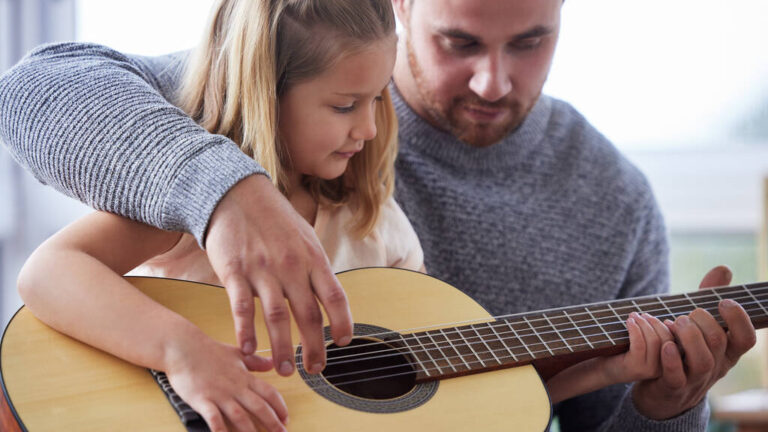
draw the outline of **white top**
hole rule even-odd
[[[389,198],[382,206],[379,218],[371,233],[362,239],[352,236],[348,230],[353,223],[353,215],[348,205],[330,209],[320,206],[317,212],[314,229],[328,257],[333,271],[337,272],[364,267],[382,266],[424,271],[423,254],[418,238],[410,223],[393,198]],[[170,250],[149,260],[133,270],[128,274],[135,276],[152,276],[172,278],[218,285],[222,285],[208,260],[206,252],[199,247],[194,237],[184,233],[178,243]]]

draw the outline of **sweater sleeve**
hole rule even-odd
[[[79,43],[62,43],[42,46],[33,51],[0,78],[0,140],[6,144],[13,157],[40,181],[97,209],[111,212],[164,229],[192,233],[202,246],[209,220],[218,202],[235,183],[252,174],[265,174],[261,166],[238,149],[237,145],[225,137],[208,133],[171,102],[183,64],[182,56],[172,55],[154,58],[128,56],[100,45]]]
[[[632,385],[615,385],[595,392],[563,402],[557,407],[562,432],[579,431],[641,431],[645,432],[664,431],[706,431],[709,412],[706,398],[696,406],[674,418],[662,421],[653,420],[644,416],[637,411],[632,400]],[[634,255],[618,297],[624,298],[667,293],[669,289],[669,248],[663,218],[649,188],[644,209],[636,227]]]

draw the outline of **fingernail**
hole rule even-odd
[[[338,343],[338,344],[343,346],[349,344],[351,341],[351,337],[347,336],[345,336],[341,338],[340,339]]]
[[[246,354],[252,354],[254,350],[253,342],[247,341],[243,344],[243,352]]]
[[[664,322],[665,325],[669,326],[673,326],[674,324],[674,322],[668,319],[665,319]]]
[[[635,319],[633,317],[629,317],[631,318],[628,318],[627,323],[630,324],[635,324]]]
[[[288,375],[292,373],[293,369],[293,367],[290,361],[283,361],[280,365],[279,371],[281,375]]]
[[[722,301],[722,305],[725,307],[729,308],[737,306],[737,304],[734,300],[730,299],[726,299]]]
[[[686,316],[680,316],[678,319],[679,324],[682,326],[687,326],[689,323],[689,318]]]
[[[314,363],[312,366],[312,371],[310,372],[316,374],[321,372],[323,369],[323,367],[322,363]]]

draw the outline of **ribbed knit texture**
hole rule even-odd
[[[230,187],[248,175],[265,172],[258,164],[241,152],[235,144],[225,137],[209,134],[171,103],[183,65],[183,56],[175,55],[158,58],[129,57],[110,49],[92,44],[65,43],[44,46],[35,50],[0,78],[0,140],[6,143],[15,159],[33,173],[38,180],[98,209],[109,211],[165,229],[190,232],[202,243],[207,224],[217,203]]]
[[[647,181],[616,149],[567,103],[543,96],[521,126],[501,142],[486,148],[474,148],[429,125],[404,102],[394,85],[390,87],[400,123],[400,149],[397,162],[396,197],[421,239],[427,272],[466,292],[495,316],[663,292],[668,290],[668,248],[663,221]],[[619,385],[561,403],[555,409],[562,431],[619,430],[705,431],[707,414],[705,402],[672,421],[653,422],[637,413],[624,385]]]
[[[393,86],[394,99],[400,122],[401,151],[397,163],[397,197],[421,239],[428,271],[472,296],[494,315],[556,307],[666,291],[668,282],[667,246],[662,219],[645,178],[568,104],[543,96],[522,126],[500,143],[484,149],[472,148],[427,124],[404,103]],[[247,175],[264,171],[225,137],[208,134],[171,103],[182,63],[182,54],[154,58],[132,57],[93,44],[60,44],[39,48],[0,79],[0,136],[17,160],[35,174],[39,180],[97,208],[110,211],[162,228],[192,232],[200,242],[215,205],[232,185]],[[653,422],[636,413],[626,386],[616,386],[557,405],[562,431],[614,430],[619,431],[681,431],[704,430],[707,414],[705,402],[671,421]]]

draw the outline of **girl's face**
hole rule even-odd
[[[343,174],[350,159],[363,148],[364,142],[376,136],[375,114],[381,93],[389,83],[396,56],[396,37],[391,37],[374,43],[362,51],[344,57],[331,68],[313,79],[299,83],[289,88],[279,101],[279,132],[291,161],[291,179],[295,181],[301,175],[309,175],[325,179],[333,179]]]

